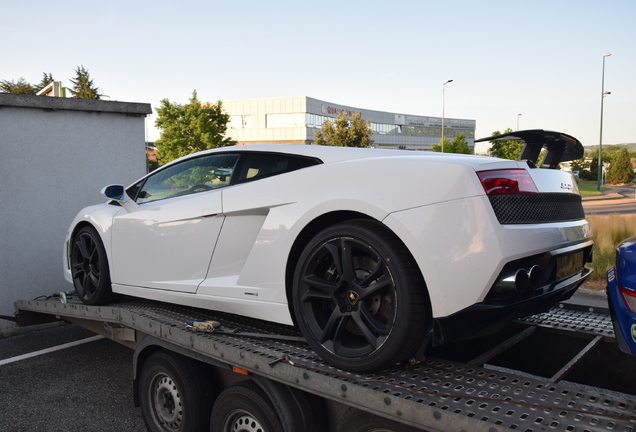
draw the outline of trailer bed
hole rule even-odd
[[[616,349],[610,317],[605,311],[579,310],[563,304],[546,313],[519,320],[497,337],[431,350],[423,362],[399,365],[374,373],[354,373],[332,367],[320,359],[308,346],[294,328],[217,312],[134,299],[125,299],[115,304],[104,306],[87,306],[73,298],[65,299],[16,301],[19,323],[24,326],[54,317],[78,324],[134,349],[141,344],[156,343],[197,359],[242,373],[259,375],[323,398],[429,431],[580,431],[636,431],[636,360]],[[194,332],[185,328],[187,321],[194,319],[215,320],[221,322],[221,330],[213,333]]]

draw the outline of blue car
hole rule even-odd
[[[621,350],[636,357],[636,237],[632,237],[625,240],[616,247],[616,265],[607,272],[607,289],[608,299],[617,341]]]

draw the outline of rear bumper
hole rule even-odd
[[[517,318],[528,316],[547,311],[559,301],[569,299],[593,271],[585,267],[582,271],[556,284],[543,287],[535,292],[529,297],[511,299],[507,302],[491,302],[487,300],[473,305],[456,313],[446,317],[436,319],[434,323],[434,333],[433,346],[470,339],[496,333],[500,331],[511,321]]]

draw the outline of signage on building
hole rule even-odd
[[[353,117],[352,116],[357,113],[361,116],[361,112],[357,111],[330,106],[331,105],[322,104],[321,106],[321,110],[323,114],[335,116],[339,114],[344,113],[349,117]]]

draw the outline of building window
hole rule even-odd
[[[251,115],[235,115],[230,117],[227,127],[230,129],[247,129],[251,128]]]

